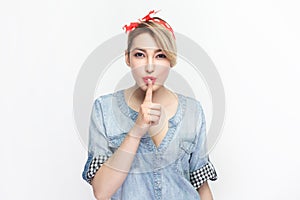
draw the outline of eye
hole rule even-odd
[[[144,57],[144,54],[140,52],[138,52],[133,55],[136,57]]]
[[[157,57],[160,58],[167,58],[165,54],[161,53],[162,54],[158,54]]]

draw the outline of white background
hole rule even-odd
[[[299,2],[290,0],[282,1],[269,0],[185,1],[178,3],[171,1],[87,1],[63,0],[37,1],[0,1],[0,89],[1,93],[0,104],[1,129],[0,148],[0,199],[18,199],[71,200],[93,199],[91,187],[81,179],[81,174],[87,155],[75,128],[72,111],[74,83],[81,66],[89,54],[99,45],[111,37],[122,32],[121,27],[125,24],[143,16],[151,9],[162,9],[158,15],[167,20],[176,32],[184,34],[202,46],[215,63],[225,86],[227,114],[221,138],[211,154],[211,159],[217,169],[219,180],[209,183],[216,199],[220,200],[285,199],[293,200],[300,199],[299,184],[300,177],[299,144],[300,125],[299,120],[300,51]]]

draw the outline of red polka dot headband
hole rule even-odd
[[[153,18],[149,15],[154,14],[155,14],[160,11],[155,11],[153,10],[149,12],[146,16],[141,19],[139,19],[138,18],[139,22],[132,22],[128,25],[124,25],[123,28],[124,30],[125,28],[126,33],[131,31],[135,29],[141,22],[146,21],[151,21],[156,22],[162,25],[171,32],[175,40],[175,37],[174,32],[170,25],[165,22],[165,21],[158,19]]]

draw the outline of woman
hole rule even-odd
[[[175,36],[171,27],[161,18],[149,16],[155,12],[152,11],[138,22],[131,23],[130,26],[124,26],[129,33],[128,38],[128,45],[124,55],[126,63],[130,68],[136,83],[133,87],[110,94],[101,96],[96,99],[92,109],[89,133],[89,145],[88,158],[82,175],[84,179],[92,185],[95,199],[105,199],[138,200],[142,199],[211,200],[212,196],[207,180],[216,180],[217,176],[206,152],[206,128],[204,112],[199,101],[173,92],[163,86],[170,70],[176,63],[176,49]]]

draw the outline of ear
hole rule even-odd
[[[129,66],[130,68],[130,62],[129,53],[126,49],[125,51],[125,61],[128,67]]]

